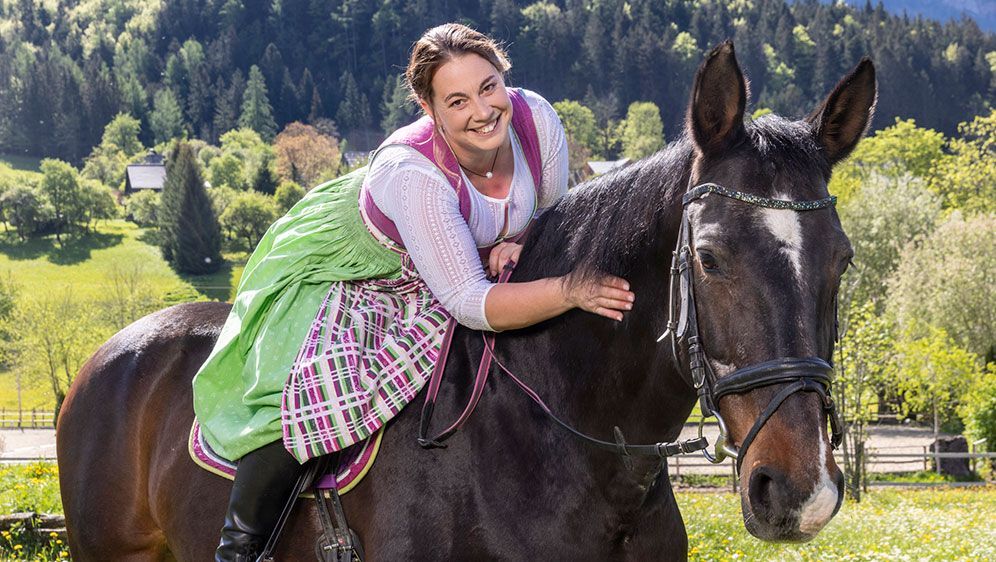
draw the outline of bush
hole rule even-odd
[[[280,211],[285,213],[304,197],[305,193],[304,189],[299,185],[292,181],[282,181],[277,190],[275,196],[276,203]]]
[[[126,202],[126,209],[127,219],[142,227],[152,227],[158,225],[158,216],[160,204],[160,195],[156,192],[152,190],[143,190],[130,196]]]
[[[230,235],[246,242],[247,250],[252,251],[272,223],[276,221],[279,215],[276,203],[273,198],[257,192],[250,191],[238,195],[227,208],[220,218],[221,225]]]

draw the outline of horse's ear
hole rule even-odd
[[[877,98],[877,90],[874,65],[868,57],[864,57],[852,71],[840,81],[826,99],[805,119],[813,128],[815,139],[825,151],[831,166],[846,157],[854,148],[866,131],[871,122]]]
[[[745,136],[743,117],[749,93],[749,87],[737,62],[732,41],[728,39],[713,49],[697,71],[686,118],[686,126],[699,150],[704,153],[719,153],[739,143]]]

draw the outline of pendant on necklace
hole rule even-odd
[[[493,173],[490,171],[486,173],[485,176],[487,179],[491,179],[493,177]]]

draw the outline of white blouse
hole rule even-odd
[[[477,249],[514,236],[527,227],[531,219],[553,205],[568,189],[568,149],[564,129],[556,112],[544,98],[532,91],[522,89],[525,99],[532,112],[539,140],[542,169],[542,184],[537,192],[523,152],[516,135],[512,134],[514,172],[508,196],[503,199],[488,197],[473,189],[469,190],[471,203],[470,220],[466,222],[460,213],[458,196],[439,168],[416,150],[406,145],[391,145],[379,151],[371,165],[365,180],[370,193],[380,210],[394,222],[418,272],[434,295],[448,312],[460,323],[473,329],[493,330],[486,320],[484,302],[493,284],[487,277]],[[500,238],[508,208],[508,234]],[[466,174],[461,170],[465,184],[473,187]]]

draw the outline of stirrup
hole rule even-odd
[[[337,487],[334,483],[331,487],[319,489],[316,484],[313,488],[319,518],[323,531],[316,544],[316,557],[323,562],[362,562],[364,554],[358,535],[349,526],[341,502]],[[321,464],[323,468],[321,472],[329,474],[334,478],[337,472],[338,454],[333,457],[323,458]]]

